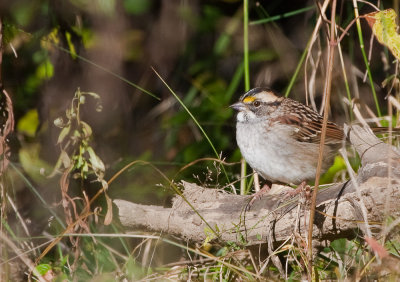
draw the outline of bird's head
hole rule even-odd
[[[281,103],[284,98],[279,96],[272,90],[268,88],[264,87],[258,87],[249,91],[240,97],[239,101],[229,106],[238,112],[237,117],[237,122],[252,122],[264,120],[270,115],[279,107]]]

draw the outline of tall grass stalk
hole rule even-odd
[[[244,61],[244,76],[245,92],[249,91],[250,89],[250,81],[249,60],[249,56],[248,33],[249,20],[248,15],[248,0],[244,0],[243,5],[244,5],[243,10],[243,25],[244,23],[243,29],[243,33]],[[242,160],[241,171],[240,194],[243,195],[246,193],[246,180],[245,176],[247,173],[247,166],[246,162],[243,158]]]
[[[348,81],[347,75],[344,63],[343,55],[340,41],[338,41],[338,49],[343,76],[346,90],[347,96],[349,103],[349,110],[350,118],[351,122],[354,118],[353,119],[353,114],[351,102],[352,98],[351,99],[351,94]],[[335,32],[337,37],[337,29],[335,26]]]
[[[250,89],[250,82],[249,61],[249,55],[248,34],[248,27],[249,23],[248,14],[248,0],[244,0],[244,10],[243,8],[244,13],[243,17],[245,18],[243,19],[244,25],[244,33],[243,37],[244,51],[244,75],[245,91],[251,90]]]
[[[322,168],[323,154],[324,150],[328,116],[330,103],[330,99],[332,78],[332,74],[334,58],[335,44],[336,46],[335,35],[335,30],[336,24],[335,20],[336,12],[336,0],[333,0],[331,4],[331,18],[329,38],[329,53],[326,72],[326,77],[324,91],[324,106],[323,122],[321,132],[321,136],[319,148],[319,153],[316,173],[314,190],[313,190],[311,202],[310,211],[307,242],[308,244],[308,277],[310,281],[314,281],[318,275],[315,272],[313,265],[313,255],[312,238],[314,221],[316,206],[316,201],[320,179],[321,170]]]
[[[382,116],[376,92],[374,86],[374,84],[366,53],[364,47],[364,43],[362,33],[361,26],[358,9],[357,2],[356,0],[353,0],[353,4],[354,12],[356,20],[356,25],[360,44],[360,48],[362,53],[363,59],[366,66],[367,71],[371,89],[376,107],[378,117]]]
[[[250,25],[254,25],[267,23],[270,22],[279,20],[284,18],[288,18],[299,14],[304,13],[313,9],[316,6],[312,5],[310,6],[296,10],[286,13],[279,15],[273,16],[258,20],[250,22]],[[263,7],[262,9],[265,11]]]
[[[298,76],[299,72],[308,52],[309,52],[310,45],[312,38],[309,40],[306,47],[303,52],[299,62],[298,63],[295,71],[286,89],[285,93],[285,97],[288,97],[293,86]]]

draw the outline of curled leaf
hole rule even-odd
[[[92,129],[91,129],[90,125],[83,121],[81,121],[82,128],[83,134],[84,132],[84,137],[86,137],[86,138],[91,136],[92,134]]]
[[[81,93],[87,95],[91,96],[95,99],[100,100],[101,98],[99,97],[101,96],[96,93],[92,92],[83,92]]]
[[[89,148],[88,146],[87,151],[89,154],[89,156],[90,162],[92,166],[96,173],[102,173],[105,171],[105,167],[101,159],[95,154],[94,150],[90,147]]]
[[[397,28],[396,20],[397,16],[395,11],[392,9],[388,9],[381,11],[367,14],[365,16],[368,23],[372,29],[373,33],[379,42],[387,47],[398,60],[400,57],[400,35],[396,32]]]
[[[62,160],[63,165],[65,168],[69,168],[71,164],[71,162],[70,158],[67,153],[63,150],[62,149],[60,156],[61,162]]]
[[[106,200],[107,204],[107,212],[104,221],[104,225],[109,225],[112,221],[113,216],[112,205],[112,201],[110,197],[105,193]]]

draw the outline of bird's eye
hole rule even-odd
[[[259,107],[261,104],[261,102],[259,101],[254,101],[253,103],[254,107]]]

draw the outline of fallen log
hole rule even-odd
[[[250,246],[273,240],[274,245],[279,244],[289,238],[301,237],[306,238],[309,211],[307,201],[303,194],[289,200],[283,200],[282,193],[293,188],[279,185],[273,185],[271,192],[255,202],[247,212],[246,207],[252,196],[233,195],[216,189],[207,189],[192,183],[182,182],[184,197],[176,196],[171,208],[137,204],[122,200],[114,200],[121,223],[128,230],[143,230],[156,231],[171,234],[195,242],[201,242],[207,239],[217,239],[221,242],[234,242]],[[400,155],[397,149],[383,142],[374,136],[368,129],[364,129],[359,126],[353,126],[349,132],[348,137],[360,156],[362,165],[356,176],[344,183],[334,184],[321,189],[318,193],[317,206],[313,236],[316,242],[330,242],[339,238],[352,238],[361,232],[365,234],[375,234],[381,230],[379,223],[389,215],[397,218],[400,214]]]

